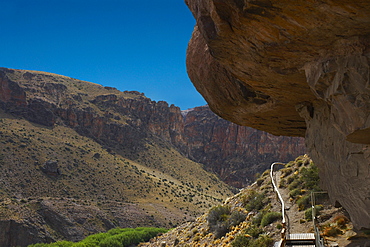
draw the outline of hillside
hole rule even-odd
[[[232,188],[220,181],[216,175],[206,172],[201,165],[184,157],[169,140],[176,137],[176,133],[170,133],[170,125],[159,129],[157,125],[169,123],[161,120],[161,113],[171,114],[171,109],[180,112],[178,108],[170,107],[164,102],[154,102],[137,92],[123,92],[91,83],[48,73],[1,69],[0,103],[2,109],[0,113],[0,163],[2,171],[0,175],[0,227],[4,230],[0,234],[0,246],[26,245],[37,242],[64,239],[76,241],[89,234],[106,230],[115,227],[157,226],[170,227],[198,216],[208,208],[232,194]],[[122,106],[113,112],[114,105],[110,105],[109,98]],[[141,107],[149,108],[147,112],[134,110]],[[155,112],[162,107],[164,112]],[[134,114],[142,114],[140,119]],[[129,103],[129,108],[122,107]],[[149,115],[151,109],[153,114]]]
[[[242,190],[237,194],[227,199],[223,204],[213,207],[205,214],[193,221],[184,224],[166,233],[140,245],[141,247],[186,246],[230,246],[234,247],[253,246],[271,246],[280,239],[280,232],[282,228],[281,219],[281,206],[273,189],[269,169],[260,176],[255,183]],[[308,233],[313,231],[310,196],[312,191],[320,192],[317,168],[309,157],[305,155],[297,158],[293,161],[287,163],[276,175],[278,182],[279,190],[282,194],[286,204],[286,209],[288,233]],[[316,193],[316,207],[318,211],[318,220],[320,232],[327,246],[367,246],[370,242],[370,234],[368,230],[359,231],[353,229],[353,224],[348,218],[348,213],[341,207],[334,207],[329,201],[326,193]]]
[[[131,91],[121,92],[117,89],[50,73],[0,68],[0,163],[3,172],[0,176],[0,207],[1,227],[6,230],[0,233],[0,243],[6,246],[17,244],[23,246],[28,243],[64,239],[76,241],[91,233],[100,232],[117,226],[124,227],[150,226],[171,227],[195,218],[234,193],[236,189],[225,184],[224,181],[236,187],[243,187],[253,182],[256,173],[264,171],[271,160],[285,161],[303,152],[303,139],[287,137],[276,137],[266,133],[230,123],[213,114],[208,107],[199,107],[182,112],[179,108],[162,101],[156,102],[149,99],[142,93]],[[8,242],[17,241],[14,236],[23,235],[26,242]]]

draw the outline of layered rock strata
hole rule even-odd
[[[305,136],[309,154],[320,168],[320,175],[323,187],[328,190],[332,201],[340,203],[347,209],[356,227],[370,227],[370,84],[369,80],[370,42],[370,2],[362,0],[319,1],[237,0],[185,0],[197,22],[187,52],[187,68],[189,76],[198,90],[204,97],[213,111],[222,117],[241,125],[250,126],[276,135]]]
[[[231,185],[238,188],[245,187],[253,182],[257,173],[262,173],[270,167],[271,163],[276,161],[287,162],[295,159],[296,157],[305,153],[304,138],[293,137],[275,136],[271,134],[245,126],[241,126],[220,118],[211,111],[208,106],[203,106],[194,108],[185,115],[184,136],[192,159],[200,163],[204,164],[206,169],[218,174],[222,180]]]

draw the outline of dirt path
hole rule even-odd
[[[304,233],[313,232],[313,225],[312,221],[308,222],[301,222],[299,221],[304,219],[304,211],[299,211],[298,206],[298,205],[290,200],[289,191],[289,189],[285,188],[279,188],[279,191],[284,201],[285,205],[285,211],[287,219],[288,232],[291,233]],[[277,170],[275,177],[277,186],[280,184],[280,180],[281,172]]]

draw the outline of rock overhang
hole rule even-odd
[[[338,202],[347,209],[355,226],[370,228],[370,168],[370,2],[365,0],[311,1],[281,0],[184,0],[197,21],[187,51],[187,69],[190,79],[215,113],[224,118],[240,125],[244,125],[269,132],[275,135],[305,136],[308,153],[319,166],[322,189],[328,190],[333,203]]]
[[[305,121],[296,110],[297,105],[307,102],[312,102],[318,98],[307,82],[307,71],[310,64],[331,59],[335,57],[364,52],[364,43],[368,43],[370,31],[370,3],[366,1],[292,1],[271,1],[267,0],[255,1],[185,0],[197,22],[187,52],[187,68],[189,76],[196,88],[204,97],[212,110],[222,117],[238,124],[250,126],[277,135],[304,136],[306,127]]]

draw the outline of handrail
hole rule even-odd
[[[319,228],[317,226],[316,210],[315,206],[316,206],[315,194],[325,194],[328,192],[324,191],[321,191],[317,192],[311,192],[311,200],[312,214],[312,218],[314,229],[316,245],[318,247],[325,247],[324,240],[321,236]]]
[[[275,162],[271,164],[270,173],[271,180],[273,185],[273,187],[277,194],[282,206],[282,225],[283,227],[281,233],[281,238],[282,238],[281,242],[281,246],[285,246],[287,227],[286,228],[285,210],[285,204],[283,199],[275,183],[273,175],[274,166],[277,165],[286,165],[283,163],[279,162]]]

